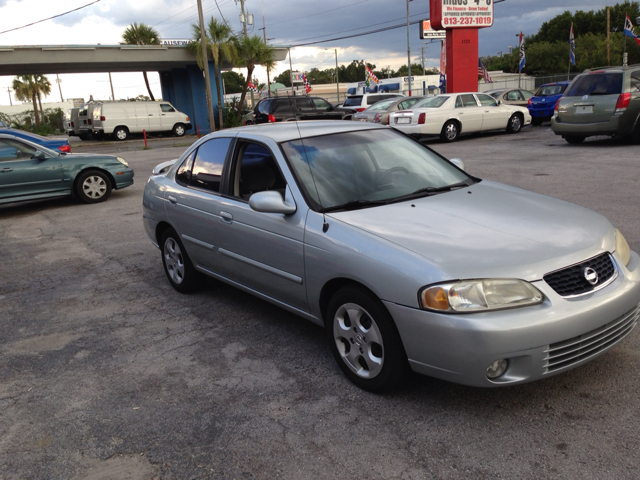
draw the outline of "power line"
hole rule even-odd
[[[85,5],[69,11],[50,17],[22,26],[0,32],[1,34],[17,30],[24,28],[46,21],[63,16],[68,14],[82,9],[99,2],[101,0],[97,0]]]

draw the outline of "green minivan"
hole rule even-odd
[[[634,137],[640,141],[640,64],[624,67],[618,66],[587,70],[574,79],[556,104],[554,114],[551,120],[552,129],[556,135],[561,135],[568,143],[577,144],[583,142],[587,136],[606,135],[620,137]]]

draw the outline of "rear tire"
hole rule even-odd
[[[325,320],[326,330],[334,358],[347,378],[359,387],[372,392],[382,392],[399,388],[409,380],[411,371],[403,345],[395,324],[391,316],[380,300],[370,291],[359,285],[347,285],[334,294],[329,303]]]
[[[124,127],[117,127],[113,132],[113,137],[115,140],[122,141],[126,140],[128,138],[129,134],[128,130]]]
[[[585,137],[583,136],[564,136],[563,138],[570,144],[581,144],[585,139]]]
[[[459,127],[456,121],[451,120],[446,122],[443,127],[440,136],[441,141],[446,142],[452,142],[456,140],[459,136]]]
[[[174,289],[182,293],[191,293],[197,290],[202,283],[204,276],[194,268],[192,263],[176,231],[169,227],[163,234],[160,245],[163,264],[165,272],[169,281]]]

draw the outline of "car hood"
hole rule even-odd
[[[427,259],[449,278],[513,277],[532,281],[541,279],[544,274],[584,260],[606,250],[612,252],[615,244],[615,230],[609,221],[601,215],[579,206],[560,200],[489,181],[483,181],[472,186],[420,199],[365,209],[327,214],[345,223],[388,241]]]

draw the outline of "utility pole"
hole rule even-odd
[[[12,107],[11,87],[7,87],[7,91],[9,95],[10,104]]]
[[[337,53],[337,49],[334,48],[335,57],[336,65],[336,79],[337,97],[337,102],[339,102],[339,90],[338,71],[339,73],[338,66]]]
[[[293,80],[292,65],[291,54],[291,50],[289,46],[289,50],[290,68],[290,79],[292,95],[295,95],[293,87]]]
[[[111,74],[112,73],[108,72],[110,85],[111,91],[112,100],[115,101],[115,98],[113,86]]]
[[[198,11],[201,36],[201,41],[202,55],[204,67],[203,71],[204,73],[208,112],[211,133],[215,131],[215,122],[213,112],[212,96],[211,89],[209,69],[208,56],[204,21],[203,17],[202,0],[197,0]]]
[[[411,64],[410,41],[410,32],[409,9],[409,2],[412,0],[407,0],[406,4],[407,8],[407,41],[408,63],[408,78],[409,96],[411,96]]]
[[[610,7],[607,7],[607,65],[610,66]]]
[[[61,101],[61,102],[65,102],[64,101],[61,89],[61,81],[58,74],[56,74],[56,83],[58,84],[59,88],[60,95]]]
[[[266,29],[264,13],[263,1],[261,0],[262,11],[263,25],[263,30],[264,40],[265,46],[267,43]],[[267,97],[270,97],[270,75],[269,68],[267,68]]]
[[[241,14],[240,18],[243,25],[244,36],[247,37],[247,22],[248,18],[245,14],[244,4],[244,0],[240,0],[241,6]]]

